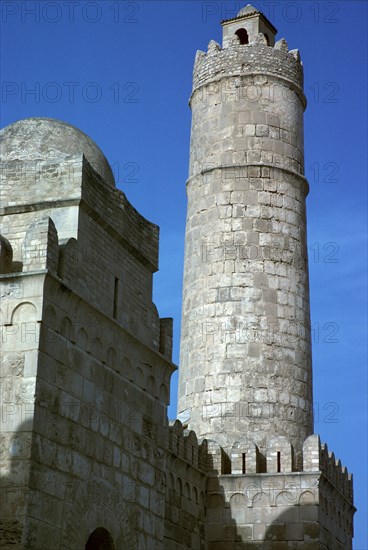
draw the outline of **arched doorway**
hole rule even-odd
[[[85,546],[85,550],[117,550],[115,545],[112,537],[110,533],[106,529],[99,527],[93,531],[89,537],[87,542]]]

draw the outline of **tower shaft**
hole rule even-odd
[[[223,23],[224,33],[223,48],[211,41],[207,53],[197,52],[191,100],[192,117],[190,171],[187,185],[188,207],[187,215],[178,412],[181,419],[200,436],[217,440],[225,449],[245,435],[264,450],[269,438],[276,434],[287,437],[299,453],[302,443],[313,431],[309,294],[308,279],[305,200],[309,187],[304,177],[303,116],[306,103],[303,91],[303,72],[298,51],[289,52],[284,39],[274,44],[275,29],[261,13],[247,7],[239,17]]]

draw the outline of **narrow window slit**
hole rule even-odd
[[[278,451],[277,454],[277,472],[280,473],[281,471],[281,452]]]
[[[119,280],[116,276],[115,278],[114,287],[114,291],[113,310],[113,318],[116,319],[117,317],[117,313],[119,294]]]

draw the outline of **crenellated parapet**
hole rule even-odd
[[[165,534],[165,548],[170,549],[178,548],[180,544],[187,548],[199,548],[204,544],[205,536],[204,526],[205,522],[205,498],[208,470],[208,457],[206,441],[199,444],[195,432],[184,429],[183,425],[178,419],[169,424],[168,444],[166,466],[167,470],[166,479]]]
[[[191,523],[197,527],[206,517],[206,531],[209,542],[240,540],[251,543],[261,540],[292,541],[297,545],[302,541],[308,541],[312,544],[324,543],[328,548],[335,549],[335,536],[345,548],[351,548],[352,522],[355,509],[352,502],[352,478],[321,442],[318,435],[311,435],[304,441],[302,457],[303,468],[297,470],[293,447],[288,439],[282,436],[274,436],[268,440],[266,452],[262,453],[254,441],[244,437],[235,442],[228,454],[216,441],[204,439],[199,443],[194,432],[185,430],[182,423],[177,420],[170,423],[169,430],[167,503],[168,518],[173,518],[172,508],[186,506],[190,495],[205,494],[204,500],[196,507],[192,501],[190,510],[198,518]],[[173,542],[175,529],[168,528],[167,539]],[[183,532],[189,537],[185,530],[189,518],[183,523]]]
[[[246,437],[235,442],[232,447],[230,453],[226,453],[222,447],[215,441],[205,439],[198,443],[195,432],[184,429],[183,424],[177,419],[169,425],[169,451],[177,457],[185,461],[189,465],[204,471],[208,474],[220,475],[225,474],[238,475],[264,473],[271,474],[287,474],[295,472],[319,472],[348,499],[352,500],[352,475],[348,473],[347,468],[342,466],[341,461],[335,459],[334,453],[329,452],[326,444],[321,444],[319,436],[314,434],[306,439],[303,446],[302,461],[303,467],[299,470],[295,460],[293,446],[285,436],[275,436],[269,439],[265,456],[261,453],[258,447],[253,441]]]
[[[303,448],[303,471],[320,471],[329,483],[336,488],[339,492],[343,494],[345,498],[352,502],[353,500],[353,475],[349,474],[347,468],[343,466],[340,460],[336,459],[333,452],[329,452],[327,444],[321,444],[320,439],[318,435],[311,435],[305,442]]]
[[[99,147],[83,132],[63,122],[44,118],[32,118],[19,121],[2,129],[0,133],[1,156],[0,173],[1,224],[0,259],[0,274],[11,278],[43,272],[55,277],[81,298],[94,305],[96,309],[119,324],[158,351],[170,362],[172,353],[172,319],[160,320],[155,306],[152,301],[152,274],[158,270],[158,227],[144,218],[131,204],[124,193],[116,187],[111,167]],[[7,282],[10,294],[12,287]]]
[[[298,49],[289,51],[287,41],[283,38],[276,41],[277,30],[264,14],[251,5],[247,5],[239,11],[235,18],[222,21],[223,33],[222,47],[212,40],[209,44],[207,54],[203,52],[197,52],[194,71],[193,90],[210,80],[221,78],[225,76],[254,75],[260,74],[264,79],[273,76],[277,79],[285,79],[290,86],[296,87],[301,96],[303,102],[306,102],[302,92],[303,84],[303,70]]]
[[[0,172],[1,186],[1,197],[2,233],[11,233],[16,245],[14,258],[21,261],[24,244],[25,233],[34,220],[38,222],[41,212],[52,217],[59,234],[60,241],[65,242],[71,238],[78,238],[79,228],[78,223],[81,218],[81,210],[91,217],[125,248],[154,273],[158,268],[158,227],[144,218],[131,204],[124,193],[103,180],[87,158],[82,155],[75,155],[71,158],[51,162],[19,160],[13,161],[6,160],[1,162]],[[88,251],[100,249],[98,244],[90,238],[83,244]],[[13,223],[17,219],[17,224],[13,229]]]
[[[207,448],[205,442],[199,444],[195,432],[184,429],[183,425],[180,420],[176,420],[170,423],[169,428],[169,445],[168,450],[174,455],[196,469],[205,469],[205,457]]]
[[[200,471],[208,476],[215,476],[230,472],[230,459],[227,455],[224,450],[216,441],[204,439],[199,442],[194,431],[185,429],[180,420],[170,421],[169,430],[169,442],[168,451],[177,458],[185,462],[190,467]]]
[[[254,442],[244,438],[245,439],[235,442],[231,451],[231,474],[244,474],[246,470],[249,473],[255,473],[260,471],[261,467],[261,459],[259,449],[257,445]]]
[[[14,261],[14,253],[11,241],[0,235],[0,275],[13,274],[21,272],[26,273],[36,271],[47,270],[56,275],[58,272],[60,250],[58,240],[58,234],[54,222],[49,216],[37,218],[25,231],[24,237],[21,242],[15,242],[16,251],[20,246],[22,261]]]
[[[218,472],[224,474],[208,478],[206,505],[207,527],[209,541],[222,540],[235,541],[239,540],[250,543],[258,541],[286,541],[293,542],[296,548],[304,548],[301,541],[305,542],[307,548],[318,547],[320,543],[333,550],[342,548],[351,549],[354,508],[352,500],[352,479],[340,462],[335,460],[333,453],[329,453],[326,445],[321,445],[318,435],[312,435],[305,440],[303,448],[303,470],[296,470],[293,448],[287,438],[278,435],[269,439],[264,457],[255,443],[245,438],[234,443],[230,453],[231,473],[226,471],[226,457],[221,447],[211,442],[211,458]]]
[[[307,104],[302,90],[303,86],[303,68],[298,50],[288,51],[287,44],[284,38],[272,47],[263,42],[261,34],[258,40],[251,44],[243,45],[238,42],[236,38],[232,40],[228,48],[222,48],[212,39],[209,44],[207,52],[197,51],[193,73],[193,90],[192,95],[203,86],[213,85],[222,79],[228,77],[232,79],[235,77],[244,78],[259,74],[264,79],[268,78],[272,81],[282,80],[298,93],[303,103]],[[226,92],[230,95],[230,83]],[[237,93],[234,88],[233,93]]]

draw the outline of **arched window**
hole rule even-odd
[[[240,44],[245,45],[249,43],[249,40],[247,31],[243,28],[239,29],[234,33],[238,36]]]
[[[101,527],[95,529],[89,537],[87,542],[85,546],[85,550],[117,550],[112,537],[110,533],[105,529]]]
[[[266,39],[267,44],[269,47],[270,43],[269,37],[267,33],[264,33],[264,35]]]

